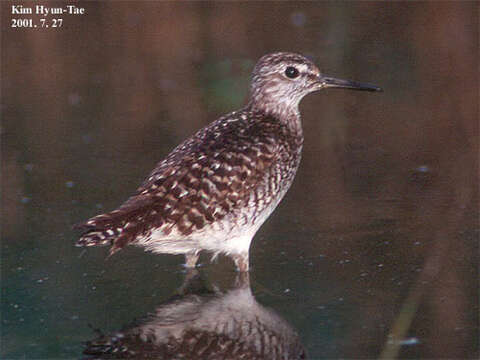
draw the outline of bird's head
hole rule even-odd
[[[298,111],[298,105],[301,99],[307,94],[327,88],[343,88],[356,90],[373,91],[381,91],[381,88],[374,85],[338,79],[324,75],[313,62],[301,55],[293,53],[281,52],[263,56],[257,63],[253,71],[251,87],[251,104],[255,107],[270,112],[277,113]]]

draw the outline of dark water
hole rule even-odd
[[[2,1],[2,128],[1,357],[5,359],[79,358],[85,349],[104,351],[107,338],[114,346],[166,354],[165,340],[172,326],[190,336],[190,342],[176,343],[175,354],[192,350],[188,358],[198,358],[207,343],[212,351],[225,347],[233,351],[224,357],[254,357],[254,349],[262,348],[270,355],[283,348],[291,357],[331,358],[478,358],[479,319],[478,278],[478,2],[425,2],[384,4],[376,2],[236,3],[110,2],[83,2],[87,15],[65,17],[61,29],[11,29],[11,3]],[[122,203],[160,159],[179,142],[220,115],[241,106],[246,97],[250,71],[260,55],[280,49],[308,54],[327,74],[378,84],[386,91],[376,94],[333,90],[311,95],[301,103],[306,138],[303,160],[294,184],[279,208],[257,234],[252,245],[250,280],[239,280],[228,258],[210,265],[209,256],[201,257],[201,286],[187,280],[181,257],[152,255],[131,247],[106,260],[106,248],[83,250],[72,246],[77,237],[71,225]],[[228,339],[218,323],[250,327],[252,313],[261,325],[251,338],[239,331],[235,339]],[[149,346],[142,342],[142,331],[150,327]],[[188,312],[182,305],[196,303]],[[274,340],[279,344],[277,348],[266,346]],[[65,4],[41,2],[53,6]]]

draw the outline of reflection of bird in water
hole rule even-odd
[[[257,303],[251,292],[248,273],[242,273],[237,276],[235,287],[225,293],[215,292],[206,290],[198,274],[188,273],[190,278],[182,287],[182,295],[177,295],[169,302],[158,307],[155,312],[137,323],[111,335],[103,335],[89,342],[83,354],[88,355],[87,359],[109,359],[120,358],[143,359],[147,358],[164,359],[306,359],[306,354],[295,331],[277,314]]]
[[[254,68],[249,102],[244,108],[226,115],[202,129],[174,149],[151,173],[135,194],[118,209],[106,214],[99,215],[78,226],[85,231],[77,243],[78,246],[112,245],[111,254],[130,244],[138,245],[157,253],[185,254],[187,267],[195,267],[199,251],[206,250],[216,254],[222,253],[231,256],[240,271],[248,271],[250,243],[256,232],[277,206],[291,185],[300,162],[303,139],[301,120],[298,106],[301,99],[307,94],[326,88],[346,88],[371,91],[379,91],[378,87],[328,77],[323,75],[311,61],[300,55],[291,53],[276,53],[262,57]]]

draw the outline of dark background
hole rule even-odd
[[[301,104],[305,134],[303,159],[295,183],[273,216],[259,231],[250,250],[252,287],[258,302],[273,309],[296,329],[311,358],[373,358],[393,352],[403,358],[478,358],[478,173],[478,13],[478,2],[208,2],[74,2],[86,9],[86,15],[65,16],[62,28],[32,29],[10,28],[12,17],[40,19],[34,15],[11,16],[11,4],[61,6],[61,2],[2,2],[1,54],[2,318],[1,358],[78,358],[84,341],[95,336],[88,324],[109,332],[150,311],[182,283],[181,257],[152,255],[130,247],[105,262],[106,249],[90,249],[85,253],[73,246],[77,236],[70,225],[122,204],[154,166],[177,144],[216,117],[240,107],[247,98],[250,73],[256,60],[267,52],[292,51],[310,56],[327,75],[373,83],[385,88],[383,94],[330,90],[308,96]],[[203,257],[204,269],[212,281],[234,271],[226,258],[212,265]],[[405,341],[399,349],[392,350],[388,335],[400,328]]]

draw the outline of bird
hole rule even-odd
[[[340,79],[324,75],[312,61],[300,54],[288,52],[277,52],[262,56],[254,67],[251,80],[249,99],[241,109],[228,113],[202,128],[171,151],[164,160],[160,161],[132,196],[127,199],[118,209],[94,217],[75,226],[83,231],[76,245],[82,247],[110,245],[109,257],[130,243],[157,254],[185,254],[185,266],[190,269],[196,266],[201,251],[211,253],[214,260],[220,253],[232,259],[239,273],[249,271],[249,250],[253,237],[262,224],[267,220],[291,186],[300,163],[304,138],[299,105],[302,98],[311,93],[330,88],[339,88],[368,91],[383,91],[379,86]]]

